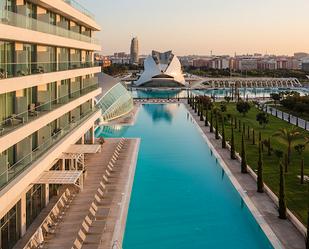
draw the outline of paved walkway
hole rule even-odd
[[[71,249],[80,229],[85,216],[89,214],[89,209],[91,204],[94,200],[94,196],[99,186],[108,163],[112,156],[119,141],[119,139],[107,139],[103,146],[101,153],[93,154],[86,157],[87,176],[84,183],[84,188],[74,199],[66,213],[61,223],[57,226],[55,234],[51,235],[44,247],[50,249]],[[122,153],[117,161],[119,168],[119,173],[113,180],[113,186],[108,186],[105,198],[104,206],[109,213],[106,219],[104,226],[97,226],[91,227],[91,235],[87,235],[86,240],[82,248],[88,248],[95,249],[99,247],[103,249],[110,249],[112,241],[114,230],[116,223],[119,218],[119,203],[121,203],[125,185],[127,183],[130,166],[138,140],[132,139],[128,139]],[[88,237],[91,237],[91,243],[87,243]]]
[[[272,106],[267,106],[267,113],[268,113],[280,119],[295,125],[308,131],[309,131],[309,122],[305,120],[295,116],[289,114],[285,112],[283,112],[279,110],[276,111],[276,108]],[[298,125],[297,122],[297,118],[298,120]]]
[[[283,246],[287,249],[305,249],[305,241],[302,235],[294,226],[289,220],[282,220],[278,218],[278,213],[277,208],[275,204],[266,193],[262,194],[256,192],[256,183],[254,179],[248,174],[240,174],[240,163],[236,160],[231,160],[229,150],[221,148],[221,140],[215,140],[215,134],[209,132],[209,127],[205,127],[203,122],[199,121],[199,117],[194,112],[190,106],[186,104],[186,106],[189,111],[201,128],[204,133],[222,158],[236,179],[242,187],[247,193],[250,199],[273,231]]]

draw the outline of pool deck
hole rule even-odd
[[[209,127],[205,127],[205,122],[200,120],[196,113],[192,109],[185,101],[183,101],[188,111],[194,119],[209,142],[222,160],[222,163],[227,167],[231,174],[232,182],[235,181],[234,186],[239,184],[240,188],[238,190],[243,198],[247,198],[250,205],[249,209],[253,210],[255,217],[261,217],[257,219],[264,231],[273,243],[275,248],[298,249],[305,249],[305,239],[301,232],[294,226],[290,220],[282,220],[278,218],[278,213],[276,204],[268,194],[264,193],[257,193],[256,188],[256,180],[249,174],[242,174],[240,171],[240,162],[237,160],[231,160],[229,149],[221,149],[221,140],[215,140],[215,134],[209,132]],[[279,239],[279,244],[275,241]]]
[[[112,184],[107,184],[107,194],[104,205],[109,211],[105,221],[105,226],[95,225],[91,227],[91,233],[86,236],[86,239],[81,248],[97,249],[95,248],[106,249],[111,249],[114,242],[116,239],[121,247],[122,238],[126,220],[126,215],[128,211],[128,207],[134,175],[139,145],[139,139],[126,139],[126,144],[123,149],[117,162],[117,170],[119,173],[112,177]],[[120,139],[106,139],[101,152],[96,154],[90,155],[86,157],[87,176],[84,182],[84,188],[75,197],[59,225],[57,227],[55,233],[48,238],[43,248],[54,249],[71,249],[81,227],[86,215],[89,213],[89,208],[94,200],[94,196],[98,189],[103,175]]]

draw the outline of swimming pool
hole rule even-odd
[[[216,160],[187,111],[183,104],[146,104],[141,107],[136,124],[131,127],[103,127],[97,130],[97,136],[112,137],[141,137],[141,143],[129,210],[123,246],[124,249],[199,249],[203,248],[216,249],[260,249],[273,248],[272,246],[235,189],[227,176]]]
[[[239,90],[241,98],[261,98],[266,97],[264,98],[270,97],[270,93],[276,93],[290,91],[295,91],[299,92],[302,96],[308,94],[309,94],[309,90],[305,88],[240,88]],[[132,96],[135,98],[168,98],[187,97],[187,90],[178,90],[176,89],[172,90],[160,89],[156,90],[152,89],[145,90],[140,89],[136,90],[132,90]],[[231,96],[232,93],[230,87],[225,89],[219,89],[197,90],[191,90],[196,95],[204,95],[220,97]]]

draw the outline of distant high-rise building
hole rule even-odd
[[[130,63],[133,64],[138,64],[139,62],[139,47],[138,38],[136,37],[134,37],[131,42],[130,57]]]

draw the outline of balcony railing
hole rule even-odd
[[[22,28],[45,33],[59,36],[67,38],[81,41],[99,45],[100,41],[91,37],[58,26],[32,18],[6,10],[1,10],[0,13],[0,22],[3,24],[9,25]]]
[[[67,3],[82,13],[86,15],[92,19],[94,20],[95,19],[94,14],[93,14],[79,3],[77,1],[73,0],[62,0]]]
[[[53,146],[62,139],[69,133],[74,129],[79,126],[87,120],[93,114],[98,111],[98,107],[94,107],[88,111],[82,114],[78,120],[71,121],[67,126],[61,128],[54,132],[52,136],[43,143],[41,144],[27,155],[12,165],[8,165],[8,169],[0,174],[0,190],[6,186],[14,179],[19,175],[27,168],[47,152]]]
[[[8,118],[0,122],[0,137],[13,131],[23,126],[28,123],[33,121],[50,112],[59,108],[65,104],[73,101],[85,95],[98,88],[97,78],[91,78],[89,82],[91,85],[88,86],[81,89],[77,90],[58,98],[56,98],[50,101],[42,103],[35,103],[29,106],[27,111],[17,114],[12,115]]]
[[[85,68],[97,67],[100,65],[96,62],[84,62],[78,61],[74,62],[44,62],[22,63],[0,63],[0,80],[3,79],[15,77],[20,77],[29,75],[49,73],[69,70]]]

